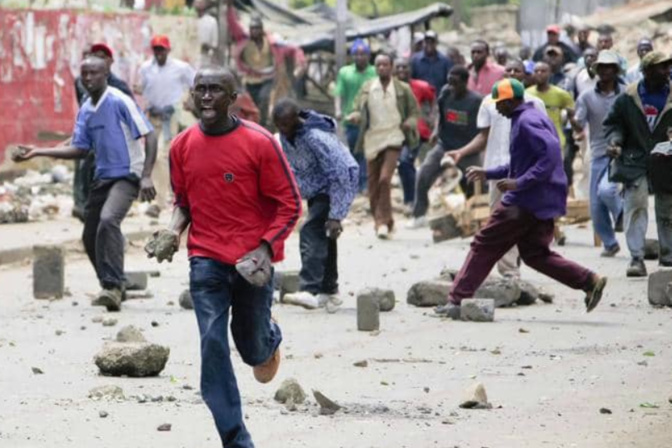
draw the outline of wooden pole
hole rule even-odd
[[[337,67],[337,71],[345,64],[346,58],[346,34],[345,36],[348,8],[347,0],[337,0],[336,5],[336,23],[335,46]]]

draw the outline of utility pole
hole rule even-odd
[[[346,33],[345,35],[348,10],[348,0],[337,0],[336,5],[336,22],[335,45],[337,68],[338,71],[345,63],[346,57]]]

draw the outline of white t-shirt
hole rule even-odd
[[[163,67],[159,66],[154,58],[143,63],[140,69],[140,74],[142,90],[142,95],[146,99],[150,106],[162,108],[168,106],[174,106],[179,103],[182,98],[184,91],[192,87],[195,74],[195,70],[186,62],[169,57]]]
[[[496,105],[490,94],[482,100],[477,117],[477,126],[479,129],[490,128],[486,149],[484,164],[484,169],[491,169],[510,163],[510,154],[509,150],[511,126],[511,120],[498,113],[496,109]],[[532,102],[536,108],[546,114],[546,108],[543,102],[538,98],[526,92],[524,98],[526,102]]]
[[[205,44],[209,45],[211,48],[215,48],[219,47],[219,33],[217,20],[209,14],[206,14],[197,20],[197,30],[199,42],[200,45]]]

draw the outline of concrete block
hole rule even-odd
[[[50,245],[37,245],[33,247],[33,288],[34,298],[39,299],[62,298],[64,294],[64,275],[65,251],[63,247]]]
[[[385,289],[377,288],[366,288],[358,292],[357,297],[364,296],[372,296],[374,300],[378,301],[380,310],[382,312],[388,312],[393,310],[395,306],[395,296],[394,291]]]
[[[646,239],[644,249],[644,260],[658,260],[660,251],[659,241],[656,239]]]
[[[357,297],[357,325],[359,331],[372,331],[379,330],[380,323],[379,319],[380,307],[379,301],[372,295],[361,295]]]
[[[456,218],[456,217],[451,214],[446,214],[429,220],[429,226],[432,232],[433,242],[436,243],[456,238],[462,236],[462,231]]]
[[[648,282],[648,300],[651,305],[660,306],[672,306],[672,300],[667,293],[668,286],[672,281],[672,270],[663,270],[661,271],[655,272],[649,275]]]
[[[484,322],[490,322],[494,321],[495,303],[495,299],[466,299],[461,302],[461,320],[465,321]]]
[[[132,271],[130,272],[125,272],[126,280],[126,290],[128,291],[145,290],[148,285],[148,273],[141,271]]]
[[[408,292],[407,297],[407,304],[414,305],[420,307],[428,307],[444,305],[448,302],[448,295],[452,286],[451,282],[443,280],[430,280],[428,281],[422,281],[413,285]]]

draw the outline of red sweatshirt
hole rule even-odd
[[[284,257],[284,242],[296,224],[301,212],[301,197],[291,170],[282,151],[273,136],[261,127],[251,122],[240,120],[237,126],[226,134],[218,136],[209,136],[203,133],[198,124],[192,126],[174,139],[170,152],[171,179],[176,205],[188,209],[191,216],[191,223],[187,245],[190,257],[200,256],[214,259],[226,264],[233,264],[245,254],[259,246],[262,241],[269,242],[273,251],[273,262],[281,261]]]

